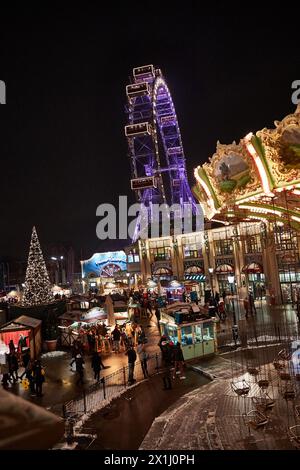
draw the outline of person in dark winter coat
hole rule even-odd
[[[15,347],[13,340],[10,340],[9,343],[9,351],[11,354],[15,353],[16,348]]]
[[[155,310],[155,314],[157,321],[157,322],[159,326],[159,322],[161,318],[160,310],[158,306],[156,304]]]
[[[120,351],[120,343],[121,333],[118,327],[118,325],[117,324],[112,332],[113,343],[114,347],[114,351],[117,353],[121,352]]]
[[[140,340],[137,347],[137,351],[141,365],[144,377],[145,378],[147,378],[149,376],[147,366],[148,355],[146,352],[145,348],[145,344],[141,341]]]
[[[186,378],[184,375],[184,359],[183,352],[181,346],[182,345],[178,342],[177,342],[174,348],[174,357],[175,365],[173,378],[175,378],[175,374],[177,374],[179,370],[180,378],[180,379],[184,379]]]
[[[42,393],[42,387],[45,380],[45,372],[39,360],[36,360],[33,366],[33,368],[32,372],[35,385],[36,389],[36,393],[40,398],[43,394]]]
[[[128,357],[128,384],[131,385],[135,382],[134,375],[134,370],[136,358],[137,358],[136,353],[132,346],[129,346],[129,347],[126,353],[125,353]]]
[[[163,374],[162,379],[163,377],[164,390],[169,390],[172,388],[171,381],[171,370],[173,359],[173,354],[172,349],[168,341],[167,343],[166,338],[162,337],[162,341],[160,341],[160,346],[162,353],[162,358]]]
[[[91,365],[94,372],[94,379],[98,381],[100,380],[100,372],[101,368],[104,368],[104,364],[102,362],[101,358],[100,353],[96,352],[94,352]]]
[[[79,385],[79,383],[84,384],[83,378],[84,374],[83,363],[84,365],[84,360],[81,354],[77,354],[76,359],[75,357],[76,371],[78,375],[78,378],[76,382],[76,385]]]
[[[9,371],[12,378],[14,382],[18,381],[18,370],[19,368],[18,361],[17,357],[15,353],[10,353],[9,356]]]
[[[29,348],[23,353],[22,358],[24,369],[24,371],[19,378],[21,381],[23,378],[25,374],[26,376],[26,370],[28,365],[30,361],[30,350]]]

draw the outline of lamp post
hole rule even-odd
[[[60,276],[61,278],[61,284],[63,284],[63,276],[62,261],[64,258],[64,256],[58,256],[60,257],[53,256],[52,255],[51,260],[56,261],[57,268],[58,274],[58,285],[60,282]],[[61,272],[61,277],[60,274],[60,270]]]
[[[209,268],[208,269],[210,276],[210,283],[212,294],[213,299],[214,297],[213,281],[212,273],[213,275],[214,270],[215,269],[211,267]]]
[[[228,275],[228,281],[230,285],[231,289],[231,294],[232,298],[231,303],[232,301],[233,320],[232,333],[235,344],[236,346],[236,341],[238,337],[238,328],[236,322],[236,317],[234,301],[233,295],[234,295],[233,285],[235,280],[234,275]]]

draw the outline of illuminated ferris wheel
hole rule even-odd
[[[186,171],[185,158],[179,126],[173,101],[167,84],[160,70],[151,65],[133,68],[132,83],[126,87],[128,103],[127,110],[129,124],[125,126],[125,133],[128,143],[132,172],[131,187],[136,193],[138,201],[146,206],[151,213],[152,204],[179,204],[183,210],[185,204],[190,204],[194,214],[198,210],[189,186]]]

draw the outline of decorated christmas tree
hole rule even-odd
[[[51,287],[49,277],[35,227],[33,227],[29,252],[27,268],[26,272],[24,292],[22,302],[24,306],[34,306],[43,304],[47,304],[53,300],[53,297],[51,293]]]

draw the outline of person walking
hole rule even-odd
[[[121,333],[117,324],[112,332],[113,344],[113,349],[115,353],[119,353],[120,351],[120,343]]]
[[[182,345],[178,342],[177,342],[174,348],[174,357],[175,365],[174,370],[173,379],[175,379],[175,375],[179,373],[180,375],[180,379],[184,379],[186,378],[184,375],[184,359],[183,352],[181,346]]]
[[[9,361],[10,374],[14,382],[17,382],[18,380],[18,371],[19,367],[18,360],[16,353],[14,352],[15,353],[10,353],[9,356],[10,356]]]
[[[164,387],[163,390],[168,390],[172,389],[171,378],[171,372],[172,362],[173,360],[171,347],[169,345],[168,341],[166,341],[166,337],[162,337],[160,342],[159,343],[160,349],[161,347],[162,357],[163,375],[162,375]]]
[[[102,363],[101,357],[99,353],[95,351],[93,354],[91,365],[94,372],[94,379],[98,382],[100,381],[100,377],[101,363],[104,369],[104,365]]]
[[[155,314],[157,321],[159,327],[159,324],[161,317],[160,309],[159,309],[158,305],[156,305],[155,310]]]
[[[12,338],[9,342],[9,353],[11,354],[15,353],[16,349],[13,341]]]
[[[78,375],[78,378],[76,382],[76,385],[79,385],[80,382],[82,386],[84,383],[83,379],[84,375],[84,370],[83,366],[84,364],[84,360],[81,354],[77,354],[76,359],[75,357],[76,371]]]
[[[136,380],[134,378],[134,370],[136,358],[136,353],[131,344],[125,354],[128,356],[128,385],[132,385]]]
[[[32,372],[35,385],[36,389],[36,394],[39,398],[43,396],[42,391],[43,384],[45,380],[45,372],[39,360],[36,360],[33,366],[33,368]]]
[[[297,297],[297,315],[299,323],[300,323],[300,299],[298,295]]]
[[[249,301],[247,297],[246,297],[243,302],[245,313],[246,318],[248,318],[249,312]]]
[[[22,358],[24,368],[24,372],[19,376],[20,381],[22,381],[23,378],[26,373],[27,367],[30,361],[30,350],[29,348],[23,353]]]
[[[149,376],[147,366],[148,354],[147,354],[145,349],[145,345],[143,342],[139,341],[137,348],[137,354],[138,354],[142,369],[144,377],[145,378],[147,378]]]
[[[7,389],[8,387],[8,382],[11,382],[11,380],[9,368],[9,354],[7,353],[5,353],[5,364],[1,364],[0,367],[0,371],[2,375],[2,384],[4,389]]]
[[[137,330],[137,338],[138,344],[141,343],[146,343],[147,341],[146,335],[144,329],[142,325],[138,325]]]

